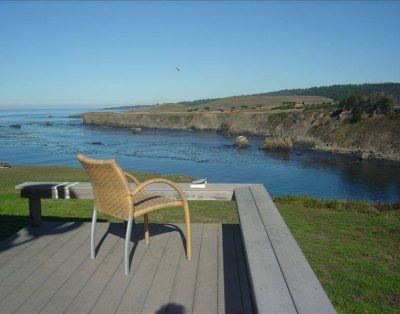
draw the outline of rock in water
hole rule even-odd
[[[92,145],[104,145],[104,143],[98,141],[96,142],[92,142]]]
[[[21,125],[19,124],[14,124],[9,126],[12,128],[14,128],[21,129]]]
[[[359,152],[358,156],[359,160],[364,160],[370,158],[370,154],[367,152]]]
[[[0,162],[0,168],[11,168],[12,167],[11,164],[4,162]]]
[[[236,139],[234,144],[233,145],[234,147],[239,148],[245,148],[249,146],[250,146],[247,137],[243,136],[238,136]]]
[[[139,127],[137,128],[132,128],[131,130],[133,131],[131,132],[135,134],[141,132],[142,130],[143,129]]]
[[[260,148],[262,149],[269,150],[285,150],[293,148],[293,144],[290,137],[275,137],[269,138],[267,137],[264,142],[261,146]]]

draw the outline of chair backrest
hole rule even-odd
[[[82,164],[90,178],[94,194],[94,201],[96,210],[103,213],[126,220],[131,216],[133,216],[133,202],[130,193],[131,191],[126,177],[120,167],[114,159],[102,160],[90,159],[78,153],[77,158]]]

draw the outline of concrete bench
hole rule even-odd
[[[20,190],[21,198],[29,198],[29,208],[30,224],[33,226],[40,226],[42,220],[41,203],[41,199],[93,199],[94,197],[90,182],[25,182],[15,186],[15,189]],[[241,187],[249,186],[249,184],[239,184],[207,183],[206,188],[191,188],[189,183],[180,183],[178,185],[184,192],[188,200],[232,200],[234,189]],[[173,197],[177,196],[175,190],[169,186],[164,184],[152,184],[144,189],[143,191]],[[131,188],[135,188],[135,184],[131,184]]]
[[[336,313],[334,308],[309,264],[292,235],[264,186],[260,184],[209,184],[204,188],[190,188],[190,184],[178,184],[189,200],[236,200],[249,275],[251,284],[254,307],[258,313]],[[21,197],[29,199],[29,212],[31,224],[38,227],[42,222],[41,206],[41,199],[93,199],[93,193],[90,183],[84,182],[26,182],[16,186],[21,192]],[[174,189],[162,184],[156,184],[148,187],[145,191],[171,196],[175,195]]]

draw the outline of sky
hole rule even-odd
[[[400,2],[379,1],[281,2],[193,2],[28,2],[12,2],[0,2],[0,108],[36,108],[97,107],[127,105],[141,105],[259,93],[277,90],[336,84],[359,83],[400,82]]]

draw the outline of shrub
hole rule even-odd
[[[372,94],[361,96],[357,95],[353,95],[343,100],[340,104],[344,109],[353,110],[356,108],[362,112],[371,113],[384,114],[388,114],[392,112],[394,104],[393,98],[383,93],[372,93]]]
[[[354,124],[355,123],[359,122],[361,119],[363,111],[360,107],[357,107],[352,110],[352,118],[350,119],[350,123]]]

